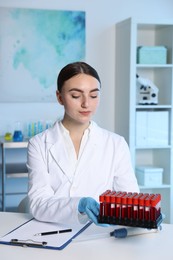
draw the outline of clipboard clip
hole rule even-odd
[[[42,242],[31,240],[32,239],[25,240],[11,239],[10,244],[13,245],[18,245],[24,247],[43,247],[47,245],[47,242],[44,241]]]

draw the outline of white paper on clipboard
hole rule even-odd
[[[1,244],[26,246],[47,248],[48,249],[55,249],[60,250],[67,246],[71,241],[88,227],[91,223],[92,222],[88,222],[84,225],[85,224],[69,225],[62,225],[55,223],[42,222],[38,221],[35,219],[31,219],[15,229],[10,232],[4,236],[0,238],[0,242]],[[69,229],[69,228],[73,230],[70,232],[50,235],[42,236],[35,236],[35,234],[39,233],[52,231],[65,229]],[[21,242],[15,244],[10,241],[15,240]]]

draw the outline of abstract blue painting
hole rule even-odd
[[[85,60],[85,12],[81,11],[72,11],[50,10],[14,8],[0,8],[0,102],[53,102],[57,100],[55,95],[57,75],[61,68],[70,62]]]

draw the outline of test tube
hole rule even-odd
[[[28,138],[32,137],[32,127],[31,123],[28,123],[27,128],[27,136]]]
[[[125,219],[127,214],[126,215],[127,209],[127,199],[126,195],[128,194],[124,195],[123,194],[121,201],[121,220],[124,220]]]
[[[144,216],[145,226],[150,226],[150,214],[151,200],[153,198],[154,194],[151,194],[147,197],[146,197],[144,201],[145,201],[145,209]]]
[[[116,203],[115,216],[117,220],[120,216],[121,203],[121,199],[120,196],[122,196],[122,192],[120,192],[120,193],[116,195]]]
[[[133,197],[133,211],[132,215],[133,223],[134,225],[138,225],[139,213],[139,199],[143,194],[144,193],[141,193],[137,194],[137,195]]]
[[[33,121],[31,124],[31,135],[34,136],[35,134],[35,129]]]
[[[118,196],[123,193],[121,191],[117,191],[119,192],[114,192],[116,193],[112,194],[111,199],[111,210],[112,214],[111,212],[112,219],[111,220],[112,224],[117,224],[116,214],[117,206],[117,196]]]
[[[133,215],[132,216],[133,208],[133,197],[137,195],[139,193],[134,192],[136,193],[132,193],[127,199],[127,213],[128,223],[131,223]]]
[[[113,223],[114,221],[115,215],[116,201],[116,193],[117,195],[116,191],[113,191],[110,195],[111,204],[110,209],[111,222]]]
[[[107,190],[99,196],[100,208],[99,216],[99,220],[100,222],[104,222],[105,214],[105,195],[106,195],[111,192],[111,190]]]
[[[121,218],[123,223],[125,223],[125,222],[128,217],[128,198],[133,194],[130,192],[128,193],[123,195],[121,201],[122,204],[121,209]]]
[[[38,121],[37,124],[37,132],[40,133],[43,131],[43,122],[42,121]]]
[[[157,212],[156,210],[157,214],[157,217],[159,217],[161,213],[161,194],[155,194],[158,195],[158,204],[156,206]]]
[[[143,194],[139,199],[139,219],[140,225],[144,225],[144,219],[145,205],[145,199],[150,195],[147,193]]]
[[[112,193],[109,193],[105,195],[105,205],[104,203],[105,211],[105,222],[109,223],[110,218],[111,206],[111,199],[110,194]]]
[[[152,221],[156,221],[158,217],[159,217],[161,212],[160,213],[161,203],[161,196],[160,194],[156,194],[151,198],[151,202],[150,215],[150,220]]]
[[[124,192],[121,192],[117,195],[116,196],[116,204],[115,215],[117,224],[120,223],[121,225],[121,206],[122,208],[121,200],[124,195],[128,193]]]

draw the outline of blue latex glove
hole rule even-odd
[[[80,213],[85,213],[89,218],[90,219],[96,224],[98,224],[97,216],[99,215],[99,203],[92,198],[88,197],[83,197],[85,198],[81,198],[78,205],[78,209]]]

